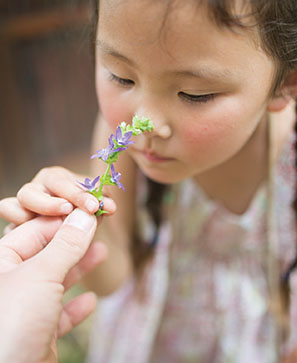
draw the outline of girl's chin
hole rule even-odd
[[[133,159],[137,165],[144,175],[153,181],[162,184],[175,184],[184,180],[188,177],[181,169],[180,163],[176,160],[161,162],[156,162],[147,160],[142,154],[138,153],[132,153],[131,155]]]
[[[171,174],[165,171],[155,170],[149,170],[142,165],[138,165],[139,168],[146,177],[155,182],[162,184],[168,184],[166,185],[175,184],[179,182],[187,178],[183,178],[179,175],[169,175]]]

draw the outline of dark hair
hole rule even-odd
[[[254,25],[258,28],[262,47],[267,54],[270,55],[275,62],[277,70],[272,90],[272,94],[277,94],[285,78],[293,71],[297,71],[297,0],[247,0],[246,3],[251,10],[250,14],[255,21]],[[231,29],[236,29],[236,27],[245,27],[243,19],[237,16],[234,11],[235,0],[206,0],[210,14],[219,26],[225,26]],[[165,186],[148,180],[149,194],[147,202],[147,207],[157,228],[160,226],[162,218],[161,207],[162,197],[166,188]],[[135,269],[140,270],[153,254],[155,244],[140,240],[136,234],[131,248]],[[297,264],[297,257],[293,262],[288,272],[282,280],[282,288],[288,297],[288,287],[289,273]],[[98,14],[99,0],[92,0],[96,9],[94,13],[96,17],[94,24],[96,29]],[[172,6],[180,0],[172,0],[169,4],[166,17]],[[294,206],[297,221],[297,192],[293,206]],[[202,0],[196,0],[198,5]]]
[[[297,69],[297,4],[296,0],[249,0],[245,2],[250,5],[251,9],[250,15],[256,20],[255,24],[259,31],[261,41],[261,45],[264,50],[269,55],[276,61],[277,68],[277,72],[273,89],[273,93],[277,93],[280,87],[282,82],[291,71]],[[239,26],[243,26],[240,18],[232,15],[232,6],[235,0],[208,0],[209,7],[214,17],[218,23],[228,27]]]

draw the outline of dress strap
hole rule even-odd
[[[277,330],[275,338],[276,348],[278,359],[279,362],[281,355],[281,347],[288,333],[288,314],[286,305],[282,293],[281,282],[279,241],[278,240],[276,228],[275,203],[275,166],[276,154],[275,125],[270,113],[268,115],[268,125],[267,129],[268,133],[268,155],[267,172],[268,176],[267,191],[267,244],[267,277],[269,296],[269,308],[277,324]]]
[[[275,215],[274,213],[275,209],[275,192],[274,188],[275,172],[274,164],[275,158],[275,151],[274,126],[272,118],[269,113],[268,120],[268,168],[267,172],[268,176],[267,191],[267,262],[268,284],[270,293],[276,292],[279,288],[279,283],[280,269],[278,261],[278,243],[276,230]]]

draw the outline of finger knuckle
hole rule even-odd
[[[73,201],[76,206],[85,206],[85,204],[89,196],[83,191],[79,191],[72,195],[72,197]]]
[[[16,197],[21,203],[24,200],[28,192],[32,185],[32,183],[27,183],[23,185],[17,193]]]
[[[50,168],[46,167],[44,168],[43,168],[40,170],[38,172],[34,178],[33,177],[33,181],[40,179],[41,179],[47,175],[48,173],[48,169]]]
[[[37,174],[35,178],[33,179],[47,178],[53,175],[55,176],[59,175],[63,175],[67,174],[68,170],[63,167],[59,166],[51,166],[43,168],[37,173]]]
[[[84,241],[84,237],[83,233],[76,229],[69,226],[64,226],[64,228],[59,231],[59,235],[57,239],[57,243],[59,244],[59,248],[66,250],[67,253],[70,253],[75,256],[81,256],[85,253],[86,247]]]

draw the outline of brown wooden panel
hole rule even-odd
[[[18,10],[14,16],[10,13],[9,22],[1,22],[0,29],[0,78],[0,198],[17,188],[32,177],[42,166],[51,164],[59,160],[69,159],[69,155],[78,155],[81,151],[85,154],[91,139],[92,129],[97,109],[97,105],[94,86],[93,63],[89,41],[87,23],[88,1],[78,1],[71,16],[62,4],[53,1],[47,11],[38,7],[39,2],[31,1],[31,14],[28,8],[22,13]],[[28,31],[20,31],[21,27],[12,24],[17,24],[19,19],[26,19],[22,26]],[[40,17],[44,16],[45,22],[37,21],[36,14]],[[76,11],[83,8],[84,12]],[[0,0],[0,9],[3,4]]]

